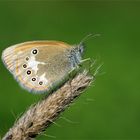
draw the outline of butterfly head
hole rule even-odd
[[[78,44],[80,45],[74,45],[76,46],[72,47],[70,54],[70,58],[72,65],[72,67],[76,67],[79,63],[80,65],[81,59],[82,61],[82,56],[84,52],[84,45],[82,44]]]

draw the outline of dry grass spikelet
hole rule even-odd
[[[94,77],[90,76],[85,70],[84,72],[78,73],[72,80],[67,82],[60,88],[56,91],[37,103],[38,104],[33,105],[20,117],[18,121],[17,120],[11,129],[10,127],[9,133],[8,131],[2,140],[30,140],[34,138],[41,133],[51,124],[59,117],[60,113],[64,111],[73,101],[76,97],[80,96],[84,89],[88,87],[93,80],[94,82]]]

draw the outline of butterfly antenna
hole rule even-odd
[[[87,35],[80,41],[79,45],[80,47],[83,43],[91,38],[100,36],[100,34],[93,34],[91,33]]]

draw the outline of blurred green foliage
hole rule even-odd
[[[48,135],[56,136],[56,140],[73,140],[114,139],[140,139],[140,88],[139,84],[140,78],[140,16],[140,1],[90,1],[83,0],[69,1],[58,1],[54,0],[50,1],[38,1],[40,0],[32,1],[12,1],[14,0],[4,1],[0,0],[0,53],[8,46],[18,43],[31,40],[61,40],[73,44],[79,43],[82,38],[89,33],[100,33],[101,37],[96,37],[87,41],[86,44],[85,57],[97,58],[104,63],[102,70],[105,74],[97,77],[93,87],[92,86],[67,110],[63,113],[61,118],[58,119],[56,123],[60,124],[60,127],[54,124],[45,132]],[[12,125],[17,117],[28,108],[29,105],[39,100],[42,96],[30,94],[21,88],[1,62],[0,63],[0,135],[4,135]],[[39,136],[37,140],[54,139],[44,136]],[[67,122],[64,118],[70,119],[73,123]]]

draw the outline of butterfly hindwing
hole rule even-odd
[[[44,92],[49,90],[54,83],[60,81],[71,69],[71,64],[68,57],[69,50],[71,46],[67,44],[62,42],[52,41],[33,41],[31,42],[27,42],[20,44],[15,45],[5,49],[2,55],[2,59],[7,68],[14,76],[20,84],[21,86],[30,91],[37,92]]]

